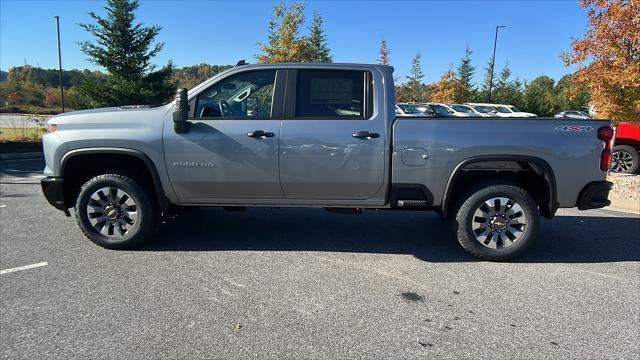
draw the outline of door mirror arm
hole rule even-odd
[[[188,132],[190,124],[187,120],[188,114],[190,107],[188,103],[188,96],[187,89],[179,88],[177,91],[175,99],[176,101],[175,109],[173,115],[174,129],[176,133],[184,133]]]

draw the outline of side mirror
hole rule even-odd
[[[190,124],[187,120],[189,110],[187,89],[179,88],[175,97],[176,101],[175,109],[173,115],[174,129],[176,133],[184,133],[188,132],[189,126]]]

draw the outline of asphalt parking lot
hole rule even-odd
[[[250,209],[246,212],[225,212],[219,209],[193,209],[178,213],[177,217],[162,226],[155,239],[137,251],[110,251],[97,247],[82,236],[74,221],[47,204],[39,189],[40,160],[0,161],[0,270],[37,263],[42,266],[0,275],[0,357],[5,358],[261,358],[508,358],[512,359],[569,358],[636,358],[640,357],[640,219],[637,215],[607,210],[577,211],[563,209],[553,221],[543,220],[537,245],[524,257],[511,263],[491,263],[474,260],[449,238],[444,222],[433,213],[369,211],[361,215],[340,215],[312,209]]]

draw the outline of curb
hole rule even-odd
[[[24,159],[35,159],[44,158],[44,156],[43,152],[28,152],[24,153],[10,153],[0,154],[0,160],[5,160]]]
[[[640,214],[640,200],[623,199],[615,198],[611,198],[611,205],[605,208],[608,209],[634,213],[635,214]]]

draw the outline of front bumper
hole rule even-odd
[[[578,198],[577,204],[578,210],[584,210],[600,208],[608,206],[612,203],[608,198],[608,194],[614,184],[608,181],[595,181],[587,184],[582,190]]]
[[[46,199],[51,205],[60,210],[64,212],[67,216],[71,216],[65,203],[63,177],[45,177],[41,182],[42,189]]]

